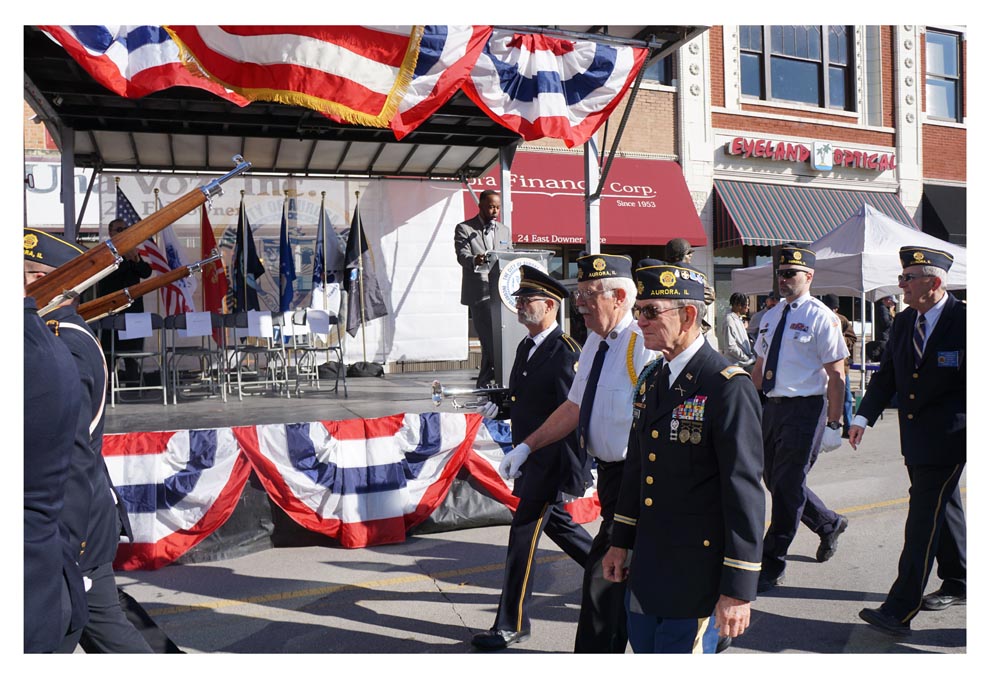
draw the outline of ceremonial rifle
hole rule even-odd
[[[221,185],[251,167],[251,163],[239,155],[232,157],[237,166],[224,176],[212,180],[204,186],[195,189],[101,244],[76,257],[47,275],[29,284],[25,289],[25,296],[33,297],[39,308],[39,315],[43,315],[64,301],[66,290],[80,293],[115,270],[123,259],[121,252],[129,252],[154,235],[216,195],[223,193]]]
[[[129,307],[135,300],[148,293],[166,286],[185,277],[199,273],[205,265],[220,259],[219,251],[214,248],[209,258],[200,261],[186,266],[182,266],[160,275],[139,282],[131,286],[80,305],[78,309],[79,315],[88,322],[99,320],[110,314],[121,311]]]

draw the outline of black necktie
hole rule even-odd
[[[790,308],[790,304],[785,303],[784,309],[781,318],[778,323],[766,359],[762,384],[762,390],[764,394],[768,393],[774,388],[777,374],[777,367],[780,347],[786,324],[786,319]]]
[[[530,351],[535,344],[534,340],[530,337],[526,337],[520,344],[518,348],[515,360],[516,364],[521,368],[528,360]]]
[[[916,323],[913,339],[913,344],[915,359],[915,367],[920,366],[923,357],[926,331],[926,320],[924,315],[919,314]]]
[[[669,363],[665,361],[659,376],[659,380],[660,388],[665,392],[670,389],[670,377],[671,373]]]
[[[579,415],[578,430],[579,446],[582,453],[586,453],[591,415],[598,383],[608,348],[608,343],[603,339],[600,343],[591,368],[586,386],[582,397]]]

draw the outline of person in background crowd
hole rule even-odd
[[[849,381],[850,367],[855,351],[855,345],[858,339],[851,321],[839,312],[839,299],[837,295],[827,294],[822,297],[823,303],[836,314],[839,319],[843,338],[849,354],[845,361],[845,393],[843,409],[842,437],[847,438],[853,415],[853,398]]]
[[[604,577],[617,582],[628,578],[627,601],[629,639],[634,652],[670,653],[715,652],[719,635],[730,639],[743,633],[748,625],[759,576],[765,503],[761,481],[763,452],[760,425],[760,407],[755,388],[744,369],[730,365],[701,338],[705,276],[691,269],[644,259],[635,273],[640,293],[634,310],[647,347],[663,354],[641,374],[634,404],[634,417],[613,532],[612,545],[603,562]],[[689,466],[676,462],[690,457]]]
[[[665,252],[664,261],[670,264],[683,264],[690,265],[695,251],[688,240],[684,238],[673,238],[665,245],[664,254]],[[716,298],[714,289],[706,283],[704,290],[704,301],[706,308],[711,306],[714,302]],[[702,322],[702,331],[706,338],[710,338],[710,333],[712,326],[703,317]]]
[[[896,302],[892,296],[887,296],[876,302],[874,307],[875,319],[874,340],[866,343],[866,357],[871,362],[880,362],[888,341],[894,319],[893,312]]]
[[[751,370],[756,360],[746,328],[742,317],[749,312],[749,298],[741,293],[733,293],[730,297],[730,309],[720,325],[718,335],[718,341],[721,354],[732,364]]]
[[[572,432],[557,442],[533,452],[519,469],[513,484],[513,494],[520,499],[510,527],[503,586],[494,626],[487,632],[475,635],[471,644],[484,650],[499,650],[530,636],[529,611],[535,574],[536,549],[543,531],[583,568],[592,545],[592,538],[586,530],[574,522],[561,500],[564,495],[582,496],[591,481],[590,468],[586,456],[580,456],[576,435]],[[514,293],[519,322],[527,327],[528,335],[519,345],[509,381],[509,414],[511,418],[513,444],[519,444],[537,428],[566,400],[573,381],[580,351],[579,345],[560,329],[556,319],[561,303],[570,294],[560,283],[534,267],[521,265],[519,287]],[[492,418],[499,409],[495,403],[489,403],[484,414]]]
[[[747,329],[747,333],[750,339],[751,346],[755,348],[759,327],[763,316],[778,303],[779,299],[771,294],[764,300],[763,306],[750,317]]]
[[[904,543],[894,583],[879,608],[863,608],[858,615],[881,632],[900,637],[911,635],[910,622],[920,610],[935,611],[966,602],[966,522],[958,486],[966,461],[966,306],[946,291],[945,282],[953,260],[952,254],[930,248],[905,246],[898,251],[904,272],[897,279],[909,309],[896,316],[879,370],[870,381],[851,428],[848,440],[855,450],[862,441],[866,426],[872,426],[896,393],[901,446],[910,482],[909,503],[904,535]],[[927,596],[923,594],[935,559],[942,585]]]
[[[133,285],[152,275],[152,267],[141,258],[136,249],[121,254],[123,259],[117,268],[97,283],[97,297],[117,292]],[[140,364],[137,359],[128,358],[124,359],[124,374],[122,379],[123,383],[136,384],[140,379]],[[144,338],[116,339],[113,344],[117,351],[141,351],[144,345]],[[109,238],[112,238],[129,228],[123,219],[114,219],[108,225]],[[112,330],[107,329],[102,331],[100,339],[105,355],[109,358]],[[143,298],[137,297],[127,309],[128,313],[140,313],[144,311]]]
[[[481,347],[481,365],[476,384],[478,388],[486,387],[495,379],[494,348],[494,332],[489,304],[489,271],[492,264],[486,258],[486,253],[496,250],[506,250],[511,248],[511,233],[508,227],[498,221],[501,207],[500,197],[496,191],[486,190],[480,194],[478,215],[456,225],[454,237],[454,246],[457,260],[462,268],[461,304],[468,306]]]
[[[834,555],[839,537],[848,525],[848,518],[829,509],[807,485],[806,479],[820,452],[834,450],[841,445],[841,417],[844,392],[844,362],[849,353],[842,339],[839,320],[824,304],[809,294],[814,274],[815,252],[794,244],[785,244],[780,248],[776,268],[776,275],[783,302],[772,309],[761,320],[756,346],[757,360],[753,373],[753,383],[767,395],[762,420],[764,451],[764,479],[772,499],[771,522],[764,540],[759,592],[769,591],[783,582],[786,554],[800,524],[804,523],[821,538],[815,559],[824,563]]]
[[[533,450],[540,450],[577,429],[579,451],[594,458],[598,469],[597,488],[601,511],[601,523],[586,564],[582,588],[582,603],[575,643],[575,653],[624,653],[628,641],[624,601],[625,585],[604,579],[601,562],[610,545],[615,504],[621,480],[629,429],[633,418],[632,402],[639,373],[657,355],[644,346],[641,333],[630,314],[637,290],[632,279],[631,260],[624,255],[590,254],[578,258],[578,287],[572,298],[588,329],[588,337],[583,347],[576,375],[566,401],[538,428],[506,455],[503,476],[513,478]]]

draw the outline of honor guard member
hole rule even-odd
[[[877,609],[863,608],[860,617],[880,630],[897,637],[910,635],[910,622],[919,610],[935,611],[966,602],[966,524],[958,486],[966,461],[966,306],[946,291],[947,273],[953,262],[952,254],[925,247],[902,247],[899,253],[904,272],[897,278],[908,309],[896,315],[881,365],[870,382],[850,429],[849,440],[854,449],[861,442],[867,425],[872,426],[893,397],[897,397],[901,447],[910,480],[909,507],[897,576],[883,604]],[[939,589],[924,597],[934,558],[938,560]]]
[[[632,403],[639,372],[657,355],[644,346],[642,336],[631,315],[636,289],[632,279],[631,260],[624,255],[594,254],[578,257],[578,285],[572,298],[589,331],[568,397],[541,426],[507,454],[502,467],[506,478],[514,478],[532,450],[537,450],[559,440],[576,429],[579,451],[594,458],[597,469],[597,491],[601,509],[601,522],[586,564],[582,587],[582,602],[575,642],[575,653],[624,653],[627,643],[624,604],[624,583],[610,582],[603,577],[601,561],[608,549],[629,429],[632,422]]]
[[[496,650],[525,639],[530,635],[530,608],[533,589],[536,549],[543,531],[583,569],[592,544],[592,536],[575,522],[562,503],[562,494],[582,497],[592,481],[587,457],[579,454],[576,435],[572,432],[556,442],[534,452],[520,468],[513,484],[513,493],[519,500],[510,528],[502,592],[494,626],[486,633],[475,635],[471,643],[481,649]],[[534,267],[522,265],[519,289],[514,292],[518,319],[528,330],[528,336],[519,345],[509,379],[509,415],[511,419],[513,444],[518,444],[541,425],[567,398],[577,367],[581,347],[559,327],[556,318],[563,300],[569,296],[567,290],[557,281]],[[497,406],[490,404],[487,415],[492,416]]]
[[[847,518],[829,509],[819,497],[807,487],[807,476],[821,451],[832,451],[841,445],[841,422],[844,398],[844,362],[848,354],[837,316],[820,301],[809,294],[814,274],[815,252],[793,244],[785,244],[780,248],[775,270],[782,302],[769,310],[762,319],[755,348],[758,358],[753,371],[753,383],[767,396],[763,411],[764,481],[771,495],[771,522],[764,539],[759,591],[768,591],[783,582],[786,554],[801,522],[819,536],[820,542],[816,555],[818,562],[828,561],[836,551],[838,538],[848,525]]]
[[[49,331],[37,314],[37,307],[33,298],[24,299],[23,356],[24,400],[23,405],[24,443],[23,559],[24,653],[48,653],[57,651],[65,640],[74,647],[88,618],[83,579],[77,561],[78,548],[73,548],[65,518],[64,493],[70,470],[79,410],[79,375],[69,351]]]
[[[693,268],[644,259],[635,273],[639,294],[633,310],[647,347],[663,354],[639,376],[623,478],[615,515],[611,547],[603,562],[604,577],[614,581],[628,580],[626,596],[630,645],[636,653],[715,653],[718,637],[735,638],[747,628],[760,570],[765,502],[761,480],[763,455],[759,398],[746,370],[727,361],[702,338],[705,275]]]
[[[81,406],[69,481],[66,488],[65,503],[80,569],[85,579],[89,618],[78,644],[88,653],[151,653],[151,649],[139,632],[128,621],[120,607],[112,565],[122,528],[130,536],[130,527],[126,512],[117,497],[102,455],[105,398],[107,386],[107,369],[99,342],[77,312],[75,302],[58,306],[44,317],[50,330],[69,350],[74,360],[81,386]],[[26,282],[31,283],[83,253],[82,249],[50,234],[33,229],[24,229],[24,268]],[[63,652],[72,652],[76,642],[67,640]]]

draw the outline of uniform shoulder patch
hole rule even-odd
[[[729,366],[722,370],[720,373],[725,379],[729,379],[735,376],[742,374],[748,374],[745,369],[741,367],[733,365],[734,366]]]

